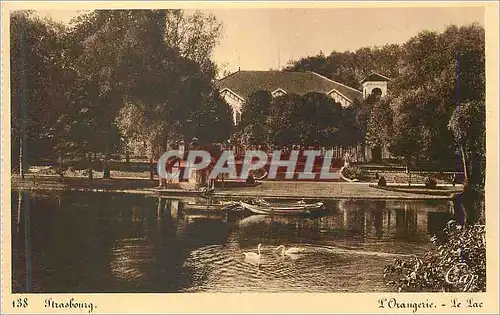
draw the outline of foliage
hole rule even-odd
[[[342,106],[338,103],[334,102],[333,99],[322,93],[311,92],[302,96],[300,104],[296,109],[293,117],[293,122],[300,137],[299,144],[304,145],[312,145],[317,147],[322,146],[332,146],[339,143],[340,135],[340,131],[342,127]]]
[[[300,135],[297,131],[297,125],[294,124],[297,117],[296,113],[301,102],[301,97],[296,94],[285,94],[274,99],[270,109],[270,115],[268,123],[271,144],[281,147],[286,146],[291,146],[300,143]]]
[[[228,140],[233,131],[233,114],[232,109],[218,93],[212,85],[210,89],[201,92],[202,97],[200,101],[193,103],[195,106],[191,108],[191,120],[195,125],[192,130],[193,136],[198,138],[201,143],[222,143]],[[188,138],[190,137],[189,133],[184,133]]]
[[[415,257],[403,260],[398,259],[386,267],[384,274],[387,284],[401,291],[410,292],[419,292],[426,291],[437,292],[441,291],[450,292],[484,292],[486,288],[486,264],[485,225],[462,226],[451,220],[444,229],[445,237],[441,243],[435,235],[431,240],[436,246],[435,250],[427,253],[421,258]]]
[[[407,116],[407,121],[413,124],[408,126],[412,134],[419,133],[418,158],[431,161],[440,166],[451,167],[450,163],[455,163],[454,155],[456,154],[454,139],[448,128],[449,122],[458,102],[463,102],[471,100],[484,101],[484,29],[477,24],[462,27],[450,26],[442,34],[427,31],[422,32],[405,43],[400,73],[393,83],[391,90],[396,101],[391,106],[396,118],[396,123],[403,121],[397,116]],[[395,140],[399,147],[406,141],[408,134],[395,132]],[[408,138],[411,144],[415,139]]]
[[[356,100],[353,104],[358,129],[361,134],[361,144],[364,150],[366,145],[387,145],[393,154],[404,157],[407,163],[427,161],[440,168],[457,168],[457,159],[461,154],[458,149],[462,146],[465,151],[467,168],[473,176],[472,181],[482,183],[481,172],[484,172],[484,143],[481,128],[485,120],[481,112],[472,112],[465,104],[472,101],[477,106],[484,106],[485,82],[484,49],[484,28],[477,24],[472,24],[464,27],[450,26],[442,33],[424,31],[415,36],[402,45],[388,45],[381,47],[365,47],[352,52],[333,52],[326,57],[323,53],[291,62],[288,71],[314,71],[334,80],[359,88],[359,81],[373,70],[393,78],[389,85],[389,96],[384,100],[376,100],[372,99]],[[471,123],[475,117],[477,124],[467,134],[467,140],[472,141],[478,138],[477,144],[465,144],[460,135],[458,119],[452,117],[453,113],[458,111],[456,117],[469,115]],[[463,124],[461,130],[468,129]]]
[[[313,71],[334,80],[356,88],[360,88],[360,81],[372,71],[376,71],[391,77],[398,76],[398,68],[402,53],[402,47],[396,44],[391,44],[379,47],[364,47],[352,52],[348,51],[344,52],[339,52],[333,51],[329,56],[325,56],[322,52],[315,56],[306,57],[291,62],[285,71]]]
[[[165,146],[168,139],[176,140],[195,136],[204,141],[222,142],[230,136],[232,124],[230,107],[217,93],[213,81],[216,70],[210,59],[212,51],[221,33],[222,26],[213,16],[199,12],[189,13],[179,10],[94,10],[73,18],[72,27],[65,27],[48,20],[41,20],[30,12],[22,11],[11,14],[12,116],[12,138],[16,147],[14,154],[22,152],[19,147],[37,149],[43,144],[49,154],[39,155],[64,164],[70,164],[82,159],[92,168],[93,158],[102,158],[109,174],[108,159],[132,140],[148,142],[151,148]],[[20,161],[16,156],[12,161]]]
[[[18,168],[20,160],[25,164],[30,161],[37,162],[43,159],[52,158],[52,150],[55,143],[54,125],[60,115],[65,109],[59,100],[64,97],[65,89],[65,69],[62,55],[65,30],[64,26],[48,20],[42,20],[30,11],[15,11],[10,14],[10,46],[11,50],[10,57],[11,73],[10,77],[11,89],[11,118],[12,168]],[[23,156],[19,156],[22,150]]]
[[[215,67],[210,58],[213,50],[218,43],[222,34],[223,26],[215,17],[213,14],[205,14],[199,11],[195,11],[192,13],[177,9],[172,10],[166,10],[166,15],[165,36],[166,46],[175,50],[184,58],[195,61],[200,66],[202,71],[211,76],[215,76]]]
[[[340,145],[344,143],[357,143],[355,137],[359,134],[352,109],[343,109],[341,105],[323,93],[311,92],[304,95],[287,94],[274,98],[266,91],[257,91],[251,95],[243,107],[242,121],[240,127],[244,142],[250,144],[261,144],[265,143],[279,147],[297,145],[318,147]],[[342,137],[343,133],[347,136]]]
[[[260,145],[268,142],[268,138],[269,136],[267,128],[267,122],[273,98],[269,91],[258,90],[249,95],[242,107],[241,114],[241,121],[239,125],[241,138],[243,142],[249,145]]]
[[[436,179],[435,179],[431,176],[430,175],[426,177],[425,182],[425,187],[430,188],[435,188],[437,187],[437,183]]]
[[[454,111],[449,122],[448,127],[453,134],[459,147],[464,150],[460,153],[465,155],[465,165],[464,169],[467,170],[469,184],[474,185],[484,186],[485,174],[486,145],[485,140],[486,133],[485,124],[486,107],[484,102],[480,101],[471,101],[460,105]]]
[[[418,117],[419,113],[412,109],[402,110],[406,107],[411,108],[413,104],[409,103],[412,96],[409,92],[408,95],[403,95],[392,100],[391,106],[399,109],[394,112],[393,123],[393,130],[394,132],[391,141],[390,148],[392,153],[404,157],[407,163],[422,158],[423,144],[425,134],[418,121]]]
[[[358,118],[356,108],[352,106],[348,106],[350,107],[342,108],[341,113],[342,118],[340,123],[338,135],[339,139],[339,143],[334,143],[346,146],[354,146],[361,142],[365,140],[364,134],[362,129],[358,122]]]
[[[342,174],[347,178],[353,180],[355,179],[360,180],[366,180],[370,177],[367,171],[359,167],[352,165],[347,166],[349,167],[344,167],[342,171]]]
[[[377,99],[373,100],[366,128],[366,138],[367,143],[371,146],[389,146],[394,135],[393,124],[394,126],[393,119],[394,115],[390,106],[390,99],[386,98],[381,100]]]

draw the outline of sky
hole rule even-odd
[[[288,61],[315,55],[322,51],[326,56],[333,51],[355,50],[367,46],[380,46],[386,44],[403,43],[423,30],[443,31],[447,26],[454,24],[460,26],[476,22],[484,26],[484,12],[482,8],[466,7],[441,7],[427,8],[365,8],[277,9],[229,9],[201,10],[207,13],[213,13],[224,26],[222,38],[213,53],[213,59],[223,71],[233,72],[239,70],[265,70],[283,68]],[[50,11],[38,11],[41,16],[48,16],[65,23],[82,11],[72,10],[52,10]]]

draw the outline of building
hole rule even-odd
[[[218,86],[221,94],[233,110],[233,118],[235,125],[240,122],[242,105],[249,96],[249,95],[258,90],[267,90],[275,97],[290,93],[302,95],[311,92],[316,92],[323,93],[329,96],[344,107],[348,107],[357,99],[365,98],[372,93],[384,98],[387,93],[387,84],[390,79],[384,76],[374,72],[361,81],[363,87],[363,91],[354,88],[332,80],[314,72],[262,71],[238,71],[218,80]]]
[[[370,74],[360,82],[363,88],[363,97],[365,98],[369,96],[370,94],[374,94],[380,97],[383,97],[387,95],[387,86],[390,79],[378,73],[373,72]]]

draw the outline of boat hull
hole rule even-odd
[[[312,204],[298,205],[284,206],[262,205],[257,205],[244,202],[240,200],[240,205],[244,208],[252,212],[257,214],[274,215],[309,215],[315,213],[319,211],[324,207],[322,202]]]

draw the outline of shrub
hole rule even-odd
[[[387,184],[384,176],[382,176],[384,175],[380,176],[378,182],[378,186],[383,186],[383,187],[387,186]]]
[[[425,186],[428,188],[436,188],[437,184],[437,182],[433,177],[429,176],[427,176],[425,182]]]
[[[412,292],[430,291],[435,292],[441,291],[448,292],[484,292],[486,288],[486,264],[485,225],[477,225],[465,227],[458,224],[454,221],[450,221],[444,230],[445,238],[443,242],[439,242],[435,235],[431,240],[437,247],[434,251],[429,252],[422,258],[415,257],[405,260],[397,260],[385,268],[383,277],[388,280],[386,284],[395,288],[399,291]]]
[[[342,170],[342,174],[347,178],[352,180],[356,179],[361,180],[366,180],[370,178],[369,173],[365,170],[355,166],[349,165],[351,166],[346,167]]]

